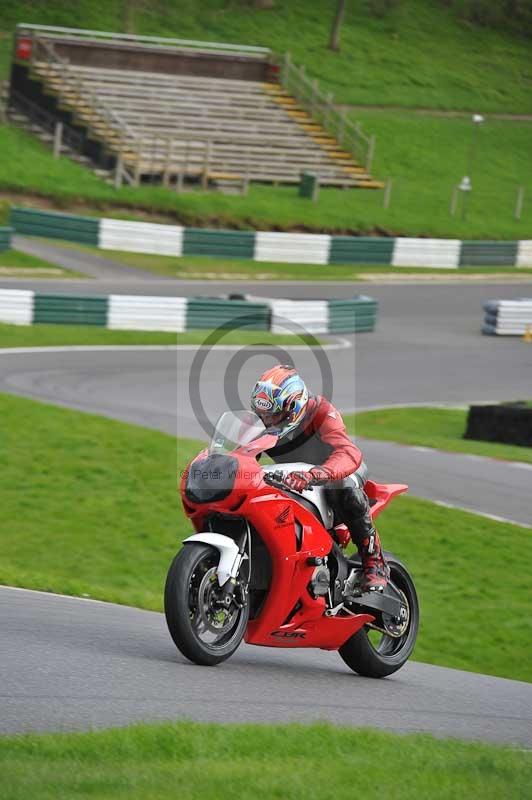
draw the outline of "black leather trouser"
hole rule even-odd
[[[348,527],[353,542],[360,547],[365,539],[373,532],[374,528],[370,512],[370,504],[366,494],[355,477],[348,476],[347,478],[328,484],[326,488],[327,500],[334,512],[335,518],[335,524],[343,523]]]

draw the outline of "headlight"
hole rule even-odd
[[[238,462],[235,458],[222,454],[211,454],[205,458],[199,459],[190,464],[185,490],[185,497],[195,503],[207,503],[224,499],[230,495],[234,487],[238,469]]]

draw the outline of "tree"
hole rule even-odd
[[[329,48],[334,51],[339,51],[340,31],[345,11],[346,0],[338,0],[329,42]]]

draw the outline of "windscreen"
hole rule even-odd
[[[246,445],[266,432],[266,428],[258,416],[254,412],[242,410],[235,412],[229,411],[222,414],[217,423],[212,437],[209,449],[210,452],[230,452],[240,445]]]

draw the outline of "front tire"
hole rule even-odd
[[[385,557],[390,570],[390,579],[394,584],[405,596],[409,609],[409,617],[408,626],[402,635],[396,638],[383,634],[378,641],[373,641],[371,637],[375,632],[366,626],[353,635],[339,650],[339,654],[345,663],[355,672],[362,676],[376,678],[382,678],[394,673],[404,665],[414,649],[419,625],[419,608],[416,590],[413,581],[404,565],[392,554],[386,553]]]
[[[219,560],[219,552],[210,545],[196,544],[185,544],[171,564],[166,581],[164,600],[166,619],[169,631],[176,646],[185,657],[198,665],[213,666],[229,658],[239,646],[246,630],[249,614],[247,598],[241,609],[235,605],[227,612],[215,606],[216,593],[219,588],[216,573]],[[225,620],[219,617],[224,614],[228,614]]]

